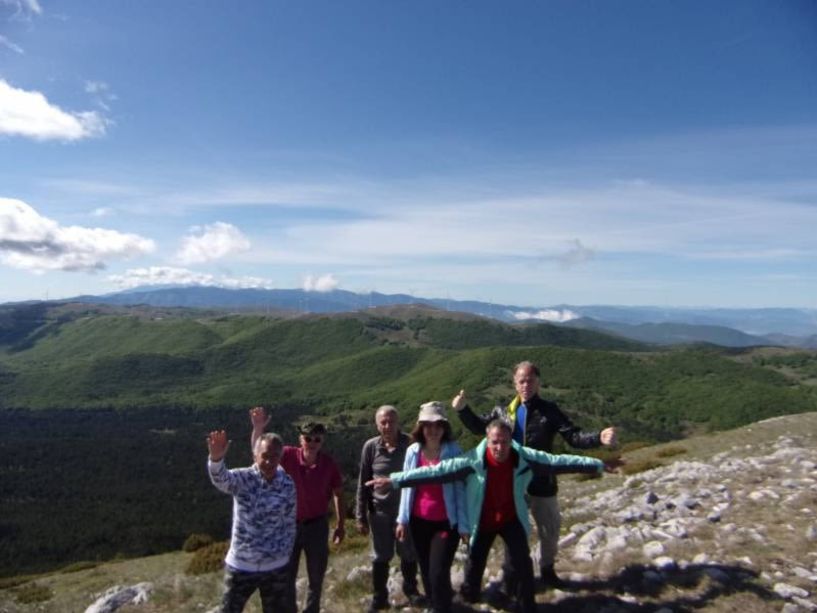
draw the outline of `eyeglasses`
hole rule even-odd
[[[314,442],[317,443],[321,443],[322,441],[323,440],[321,436],[316,436],[302,435],[305,442],[308,443]]]

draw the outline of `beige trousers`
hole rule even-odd
[[[557,554],[561,523],[560,509],[557,496],[543,497],[529,496],[529,507],[532,514],[540,542],[540,567],[553,566]]]

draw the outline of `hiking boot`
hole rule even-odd
[[[556,573],[553,565],[542,566],[540,570],[541,574],[541,583],[546,588],[562,588],[565,586],[565,582],[561,579],[560,579]]]

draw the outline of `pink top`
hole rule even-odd
[[[441,484],[432,484],[428,485],[420,485],[415,487],[415,493],[413,501],[412,515],[428,521],[444,521],[448,520],[444,498],[443,487]],[[439,464],[439,459],[432,461],[427,460],[421,451],[418,458],[418,467],[429,466]]]
[[[307,466],[304,462],[302,447],[285,446],[281,459],[280,464],[293,480],[296,486],[297,502],[297,509],[296,513],[298,522],[310,520],[327,514],[328,506],[334,490],[342,486],[342,477],[336,462],[328,455],[320,451],[315,465]]]

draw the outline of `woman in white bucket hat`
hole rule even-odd
[[[406,530],[410,530],[419,563],[423,583],[433,613],[445,613],[450,612],[453,594],[450,571],[460,537],[466,541],[470,533],[466,511],[464,483],[460,480],[452,483],[423,485],[402,490],[396,530],[398,540],[405,538]],[[447,419],[445,405],[437,400],[421,405],[416,425],[411,433],[414,442],[407,448],[403,471],[419,467],[436,465],[442,460],[460,455],[462,451],[458,444],[452,440],[451,427]]]

